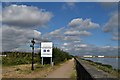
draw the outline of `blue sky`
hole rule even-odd
[[[115,11],[116,11],[118,6],[113,3],[112,5],[108,6],[104,6],[104,3],[90,2],[76,2],[75,7],[74,5],[71,9],[69,6],[65,6],[66,8],[67,9],[63,9],[63,6],[66,4],[62,2],[52,2],[54,3],[42,2],[37,3],[35,2],[30,2],[26,3],[16,3],[19,4],[31,6],[35,6],[39,8],[46,9],[44,10],[52,12],[54,16],[48,24],[49,27],[50,25],[50,28],[44,29],[45,28],[39,29],[37,30],[40,30],[43,34],[46,33],[47,33],[56,29],[60,28],[64,26],[66,27],[67,25],[72,19],[77,18],[81,18],[85,19],[87,18],[91,18],[92,21],[97,23],[100,24],[100,28],[95,30],[90,31],[93,32],[93,35],[89,37],[85,38],[84,37],[85,42],[92,44],[95,44],[99,46],[110,45],[117,45],[117,41],[112,41],[111,38],[112,35],[108,33],[103,32],[102,29],[103,25],[109,20],[110,16],[111,13]]]
[[[118,7],[116,3],[109,3],[91,2],[79,2],[73,3],[75,2],[70,3],[60,2],[19,2],[15,3],[3,3],[3,11],[5,7],[9,7],[9,6],[14,4],[19,5],[23,5],[37,7],[38,9],[42,9],[46,10],[42,12],[48,12],[52,13],[52,17],[48,22],[47,24],[43,25],[39,25],[36,30],[40,32],[43,37],[45,34],[49,34],[49,33],[61,28],[64,27],[65,30],[70,28],[69,27],[68,25],[73,19],[82,18],[84,20],[89,19],[94,23],[99,24],[99,27],[95,29],[92,29],[86,30],[92,34],[93,35],[87,36],[79,36],[79,37],[83,42],[83,43],[87,44],[91,44],[97,46],[104,46],[108,45],[113,46],[118,46],[118,40],[112,40],[113,35],[112,33],[114,32],[105,32],[103,29],[108,22],[109,24],[109,20],[111,19],[113,13],[117,11]],[[65,43],[63,42],[58,42],[60,43]],[[56,42],[55,40],[53,39]]]

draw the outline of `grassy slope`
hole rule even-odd
[[[38,78],[36,77],[40,78],[44,77],[50,72],[54,70],[60,66],[60,64],[64,63],[67,60],[72,58],[73,57],[68,54],[68,53],[61,50],[57,48],[54,48],[53,51],[53,58],[55,66],[53,67],[50,66],[52,65],[46,64],[44,65],[44,66],[40,64],[41,60],[40,57],[40,53],[36,54],[35,53],[34,60],[35,64],[34,65],[34,69],[36,70],[32,71],[31,68],[31,59],[32,61],[31,57],[32,57],[31,53],[21,52],[5,52],[1,54],[6,55],[7,55],[6,57],[2,57],[3,71],[3,77],[5,78],[9,78],[11,77],[16,78],[20,77],[19,78],[23,77],[24,78],[34,78],[34,77]],[[47,58],[45,62],[46,63],[47,63]]]
[[[32,57],[31,53],[23,52],[4,52],[1,54],[6,55],[8,55],[6,57],[2,57],[2,65],[5,66],[19,65],[22,64],[31,64],[32,58]],[[53,51],[53,58],[54,64],[59,64],[59,63],[72,58],[72,56],[68,54],[68,53],[61,50],[57,48],[54,48]],[[40,63],[41,62],[40,53],[38,53],[34,55],[34,63]],[[45,63],[49,62],[49,58],[45,60],[44,59],[44,63]]]
[[[80,59],[86,61],[87,62],[92,65],[93,65],[97,68],[102,70],[115,76],[116,76],[120,75],[120,70],[114,69],[113,69],[111,65],[104,64],[96,62],[90,61],[92,60]]]

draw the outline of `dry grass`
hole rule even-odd
[[[26,64],[22,65],[12,66],[7,67],[3,67],[2,72],[3,70],[2,77],[5,78],[42,78],[46,76],[49,72],[53,71],[56,67],[57,66],[52,67],[49,65],[45,65],[43,66],[39,64],[35,64],[34,67],[35,65],[35,69],[33,72],[31,69],[31,64]]]

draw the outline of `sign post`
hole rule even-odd
[[[46,57],[50,57],[51,59],[50,58],[51,62],[50,60],[52,66],[52,49],[53,43],[51,42],[41,42],[41,52],[42,62],[42,66],[44,63],[43,59],[44,60],[43,58]]]
[[[43,64],[43,56],[42,58],[42,66]]]
[[[31,70],[34,70],[34,46],[35,42],[33,37],[33,40],[31,40],[32,45],[29,46],[32,47],[32,65]]]

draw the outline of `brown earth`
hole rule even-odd
[[[62,66],[51,73],[46,76],[46,78],[70,78],[72,73],[73,73],[74,69],[74,59],[72,59],[70,60],[62,65]]]
[[[61,64],[53,66],[53,68],[51,65],[47,65],[43,66],[39,64],[35,64],[34,67],[35,65],[35,69],[33,72],[31,69],[31,64],[18,65],[16,66],[2,67],[2,78],[45,78],[47,75],[47,79],[48,78],[52,77],[51,78],[57,77],[57,78],[61,77],[62,78],[66,78],[70,77],[70,76],[73,71],[74,64],[74,60],[73,59],[68,61],[67,61]]]

